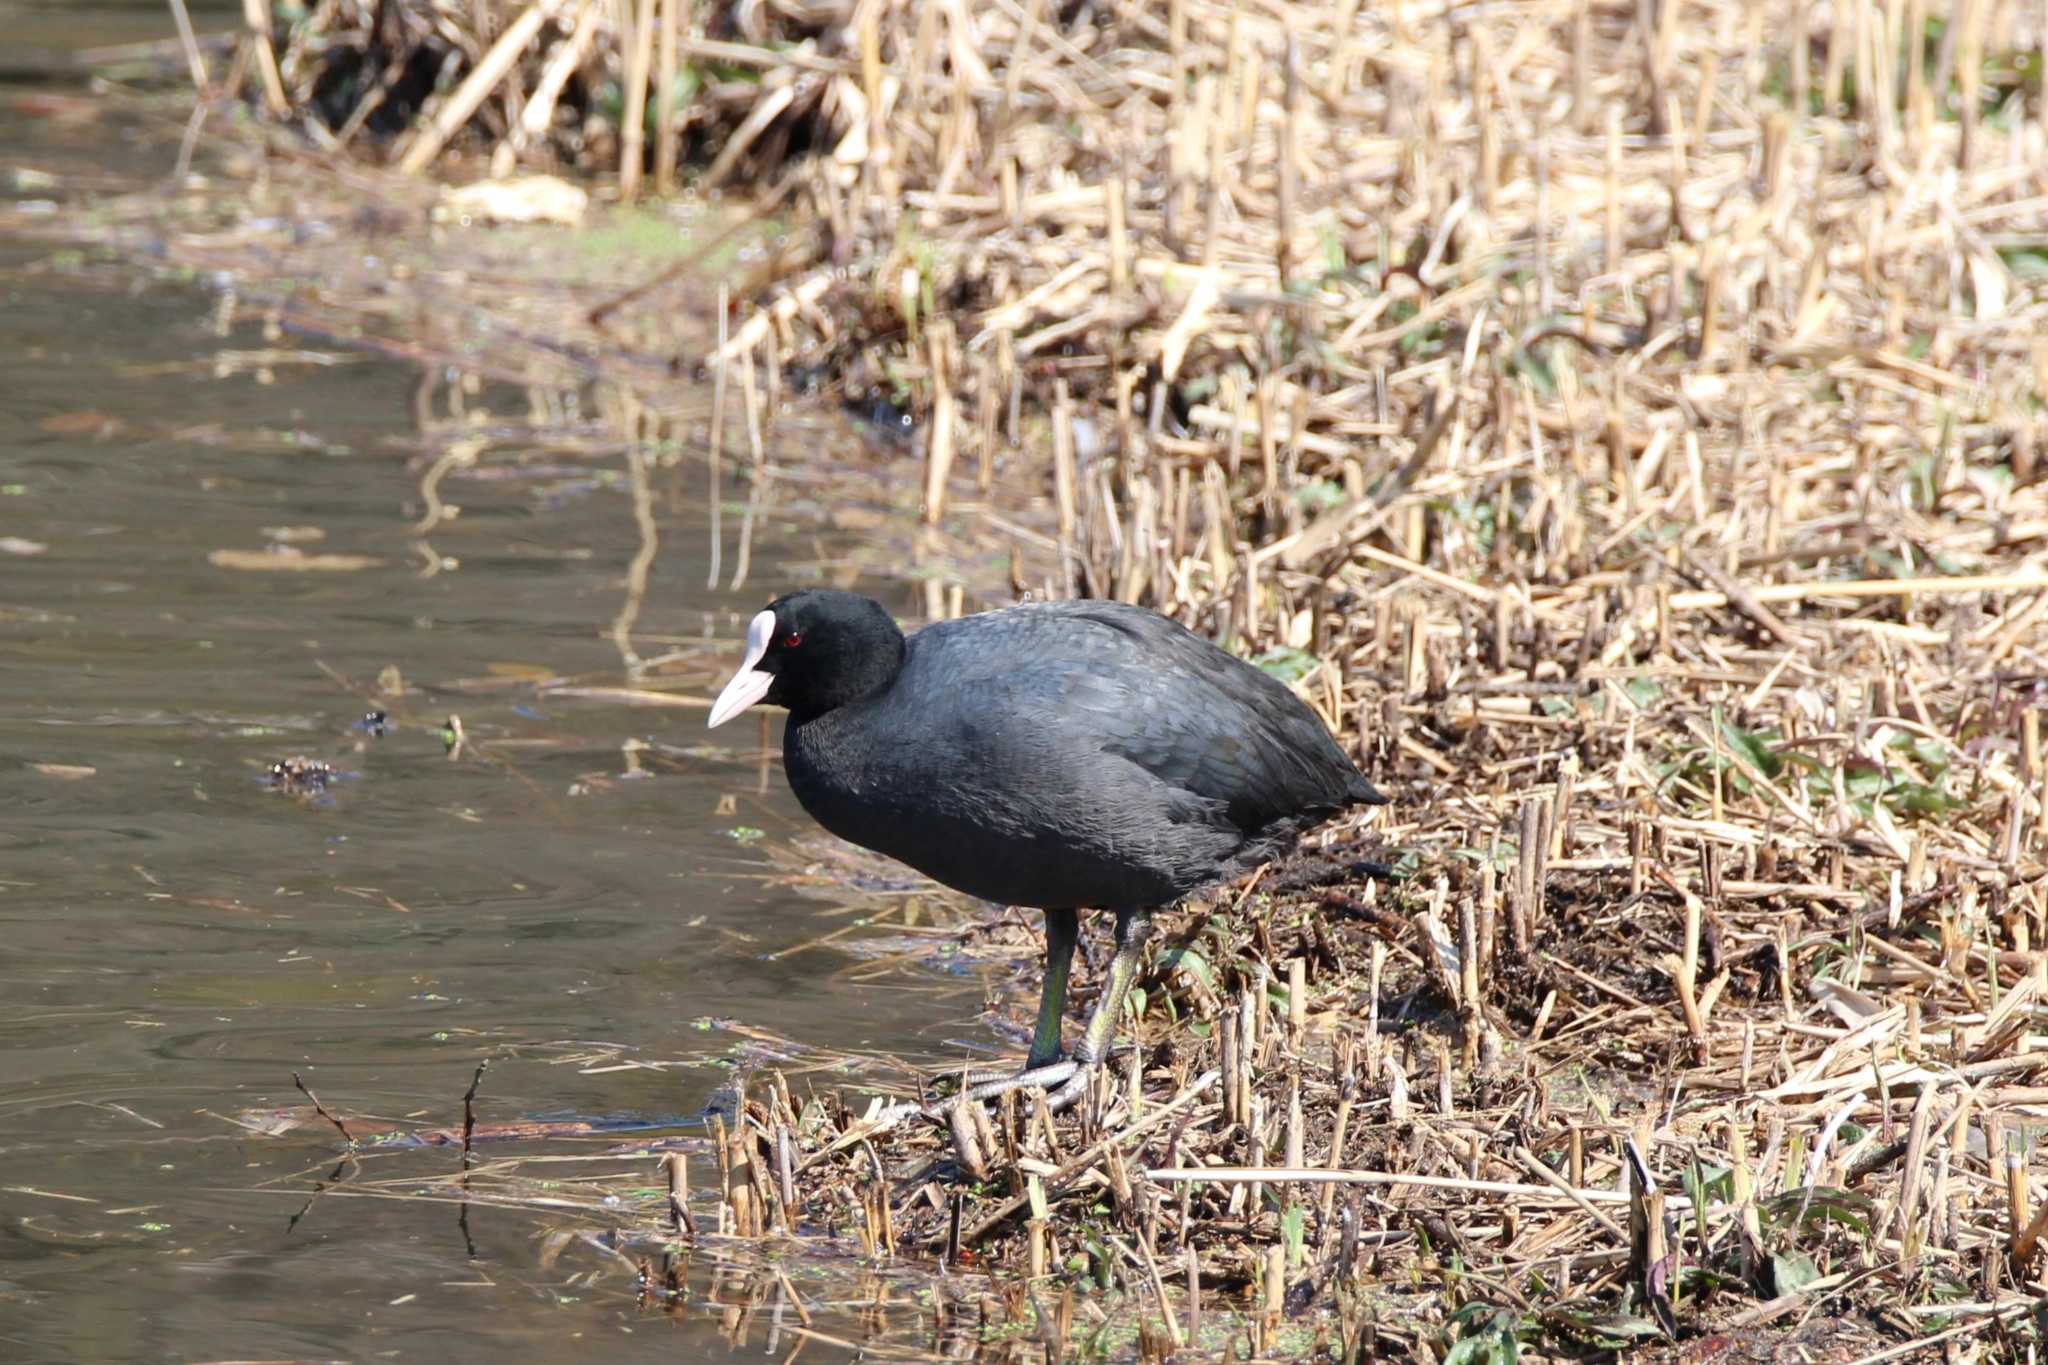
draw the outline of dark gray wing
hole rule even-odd
[[[1377,796],[1307,705],[1276,679],[1155,613],[1121,603],[1092,601],[1041,604],[929,628],[912,637],[914,649],[934,647],[945,663],[928,674],[962,686],[982,685],[1015,719],[1060,732],[1070,741],[1126,760],[1178,792],[1197,798],[1186,811],[1225,811],[1230,823],[1248,834],[1279,820],[1332,811]],[[1027,669],[993,668],[976,662],[996,658],[1033,660]]]

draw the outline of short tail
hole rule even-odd
[[[1380,805],[1390,804],[1390,799],[1370,783],[1365,777],[1354,773],[1347,781],[1347,794],[1353,804]]]

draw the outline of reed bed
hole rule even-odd
[[[1287,676],[1397,800],[1287,865],[1180,912],[1102,1091],[1058,1119],[1021,1102],[892,1130],[763,1066],[701,1154],[699,1234],[992,1268],[993,1316],[1057,1353],[1509,1359],[1640,1347],[1863,1361],[2024,1348],[2042,1279],[2048,1108],[2048,419],[2048,19],[2038,7],[1894,0],[1708,2],[988,4],[377,3],[325,0],[293,28],[243,45],[250,90],[317,141],[414,174],[573,167],[635,194],[748,188],[782,234],[728,283],[715,342],[676,332],[681,277],[661,272],[561,326],[708,364],[716,408],[650,364],[611,372],[634,393],[628,435],[704,448],[715,501],[736,468],[751,499],[802,496],[813,475],[776,429],[806,377],[913,434],[856,462],[915,501],[925,526],[890,542],[937,617],[1031,593],[1111,595],[1162,609]],[[1363,859],[1396,860],[1397,882],[1360,877]]]

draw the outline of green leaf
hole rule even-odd
[[[1444,1357],[1443,1365],[1514,1365],[1519,1359],[1518,1333],[1523,1322],[1517,1313],[1485,1302],[1473,1302],[1451,1316],[1450,1322],[1458,1331],[1458,1337]]]
[[[1896,784],[1885,796],[1886,803],[1896,812],[1924,816],[1939,815],[1966,808],[1967,803],[1927,784],[1912,782]]]
[[[1868,1233],[1874,1205],[1868,1196],[1836,1187],[1797,1187],[1760,1202],[1759,1209],[1775,1226],[1788,1227],[1796,1220],[1803,1226],[1824,1226],[1832,1221],[1859,1233]]]
[[[693,102],[703,84],[703,76],[695,65],[686,63],[679,66],[669,91],[669,99],[672,107],[678,109],[685,108]]]
[[[1907,733],[1891,736],[1886,747],[1903,752],[1920,764],[1938,773],[1946,772],[1950,762],[1949,750],[1940,743],[1923,736]]]
[[[1495,502],[1491,497],[1438,500],[1431,504],[1432,509],[1449,515],[1468,528],[1482,550],[1491,550],[1498,534],[1497,518],[1498,510]]]
[[[1184,970],[1203,985],[1213,990],[1217,984],[1214,969],[1200,952],[1191,947],[1179,947],[1166,950],[1159,959],[1159,966],[1164,971]]]
[[[1312,512],[1326,510],[1343,504],[1347,499],[1343,485],[1330,480],[1313,480],[1303,485],[1295,494],[1295,500],[1305,510]]]
[[[1637,676],[1628,680],[1624,687],[1624,692],[1635,705],[1646,709],[1663,697],[1663,688],[1655,679],[1647,676]]]
[[[1601,1316],[1580,1312],[1557,1310],[1545,1315],[1550,1324],[1599,1348],[1621,1351],[1634,1343],[1665,1337],[1662,1327],[1649,1317],[1632,1314],[1617,1314]]]
[[[1792,1251],[1773,1254],[1771,1258],[1772,1281],[1775,1294],[1780,1296],[1796,1292],[1820,1278],[1820,1272],[1811,1259],[1802,1252]]]
[[[1511,355],[1509,368],[1515,374],[1528,380],[1532,388],[1539,396],[1550,397],[1556,393],[1558,386],[1555,374],[1546,356],[1536,350],[1517,350]]]
[[[1286,646],[1278,646],[1255,657],[1251,661],[1283,683],[1291,684],[1306,676],[1319,662],[1315,656],[1306,651]]]
[[[1513,1338],[1489,1331],[1461,1338],[1444,1356],[1444,1365],[1513,1365],[1518,1359],[1518,1346]]]
[[[1326,224],[1322,233],[1321,244],[1325,278],[1341,277],[1347,269],[1347,261],[1343,243],[1333,224]]]
[[[1876,797],[1886,788],[1886,773],[1881,767],[1867,760],[1853,759],[1844,762],[1842,769],[1844,791],[1853,799]]]
[[[2006,267],[2022,282],[2048,282],[2048,243],[2001,246],[1996,249]]]
[[[1683,1287],[1685,1299],[1691,1299],[1706,1292],[1741,1292],[1743,1287],[1742,1278],[1704,1266],[1688,1264],[1681,1268],[1680,1283]]]
[[[1443,1358],[1443,1365],[1492,1365],[1495,1359],[1494,1342],[1490,1336],[1473,1335],[1462,1338],[1453,1345]]]
[[[1681,1185],[1688,1196],[1696,1206],[1712,1201],[1731,1202],[1733,1198],[1732,1168],[1726,1166],[1701,1163],[1686,1167],[1681,1176]]]
[[[1783,765],[1783,760],[1773,748],[1770,742],[1775,736],[1744,730],[1723,718],[1720,722],[1720,731],[1724,741],[1731,749],[1738,752],[1760,772],[1768,778],[1776,778]]]

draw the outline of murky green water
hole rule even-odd
[[[538,698],[528,689],[452,685],[528,670],[622,682],[618,655],[605,637],[634,541],[626,497],[571,461],[512,480],[450,478],[442,492],[464,510],[431,541],[461,567],[428,575],[412,529],[424,443],[411,424],[417,373],[361,356],[218,375],[221,354],[283,344],[242,323],[220,333],[208,294],[139,284],[131,272],[18,241],[0,249],[0,911],[0,1360],[338,1359],[682,1359],[795,1345],[768,1335],[779,1290],[733,1281],[715,1293],[763,1300],[742,1346],[721,1337],[700,1257],[693,1306],[678,1315],[638,1310],[625,1268],[580,1246],[548,1261],[534,1213],[375,1197],[376,1183],[455,1166],[446,1150],[389,1157],[287,1226],[340,1147],[331,1132],[254,1137],[230,1120],[241,1112],[296,1104],[295,1069],[331,1109],[459,1124],[461,1091],[488,1057],[478,1116],[487,1122],[557,1115],[670,1123],[696,1114],[725,1077],[715,1064],[643,1070],[622,1064],[724,1056],[737,1037],[691,1021],[722,1015],[808,1043],[847,1048],[934,1045],[943,1034],[910,1021],[912,1002],[958,1028],[979,1000],[838,981],[835,951],[768,956],[846,922],[763,880],[762,851],[810,828],[739,725],[738,750],[701,748],[701,713]],[[32,72],[0,84],[0,172],[32,168],[9,193],[63,204],[66,176],[163,175],[176,134],[87,116],[76,80]],[[736,596],[704,591],[703,524],[688,506],[668,512],[638,642],[646,654],[730,638],[776,580],[774,538],[756,548],[756,586]],[[162,4],[0,3],[0,23],[42,51],[169,35]],[[301,552],[374,557],[379,566],[339,572],[262,572],[209,559],[289,541]],[[300,799],[265,785],[270,764],[299,754],[330,762],[339,774],[324,794]],[[440,729],[451,714],[488,747],[450,761]],[[858,1340],[864,1322],[818,1302],[819,1329]],[[359,694],[394,665],[409,690],[384,702]],[[648,761],[622,751],[637,736],[688,750]],[[398,724],[381,738],[358,727],[373,703]]]

